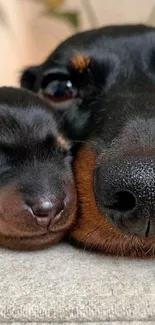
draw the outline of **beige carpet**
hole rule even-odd
[[[51,324],[72,325],[84,323],[86,325],[108,324],[117,325],[142,325],[146,324],[151,325],[155,324],[155,260],[140,261],[106,257],[77,250],[66,244],[61,244],[54,248],[40,252],[22,253],[5,250],[0,250],[0,324],[29,324],[34,325]]]

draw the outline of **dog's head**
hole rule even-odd
[[[23,90],[5,87],[0,89],[0,245],[11,248],[20,249],[30,249],[41,248],[59,241],[74,222],[76,207],[76,193],[72,174],[70,150],[70,144],[61,133],[53,114],[47,104],[35,95]]]
[[[147,83],[155,83],[155,63],[154,59],[155,47],[155,32],[154,28],[141,25],[131,25],[127,26],[114,26],[106,27],[77,34],[68,39],[59,46],[41,65],[28,68],[22,73],[21,80],[21,86],[38,93],[45,98],[60,115],[60,119],[68,136],[75,140],[83,140],[85,136],[89,133],[94,119],[94,114],[98,106],[99,99],[105,97],[109,90],[119,86],[123,90],[126,84],[132,83],[132,86],[144,81]]]

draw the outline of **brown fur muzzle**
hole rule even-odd
[[[78,193],[79,210],[78,215],[77,223],[71,233],[71,238],[77,243],[81,246],[88,249],[95,250],[107,254],[122,256],[138,257],[142,258],[155,257],[155,238],[141,238],[137,236],[127,235],[122,234],[105,216],[101,214],[96,205],[94,196],[93,179],[93,172],[96,160],[96,156],[92,149],[85,145],[79,152],[75,161],[74,167],[76,182]]]
[[[64,209],[63,214],[56,222],[51,222],[49,226],[45,228],[43,225],[38,223],[38,219],[34,216],[31,210],[25,204],[17,189],[15,185],[7,186],[0,191],[0,246],[12,249],[23,250],[29,250],[42,249],[54,244],[60,241],[73,224],[75,220],[76,212],[76,192],[74,186],[70,185],[67,185],[68,200]]]

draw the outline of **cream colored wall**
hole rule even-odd
[[[18,80],[20,72],[23,66],[31,64],[35,64],[41,62],[49,53],[53,49],[64,39],[72,34],[73,31],[67,24],[51,18],[46,18],[42,16],[42,6],[37,1],[29,0],[0,0],[0,5],[5,13],[7,20],[7,25],[0,24],[0,38],[1,42],[0,57],[0,85],[18,85]],[[96,14],[99,26],[110,24],[147,22],[152,10],[154,2],[153,0],[90,0]],[[66,0],[65,5],[65,9],[75,9],[80,11],[81,29],[84,30],[91,28],[91,24],[90,23],[83,5],[85,0]]]

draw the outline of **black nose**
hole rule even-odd
[[[36,202],[35,203],[32,207],[32,210],[34,214],[39,216],[41,217],[42,215],[42,217],[46,216],[45,217],[49,215],[51,213],[53,206],[52,202],[46,199],[41,199]]]
[[[95,171],[94,182],[96,201],[101,211],[113,221],[113,223],[126,233],[134,234],[142,236],[155,235],[155,158],[151,157],[129,157],[121,159],[103,162]]]
[[[31,208],[33,213],[37,218],[37,220],[40,225],[45,225],[45,226],[51,221],[49,220],[55,219],[58,217],[63,210],[64,209],[64,205],[63,200],[58,200],[54,202],[53,202],[46,198],[41,198],[37,200],[36,201],[35,203],[31,205]]]

